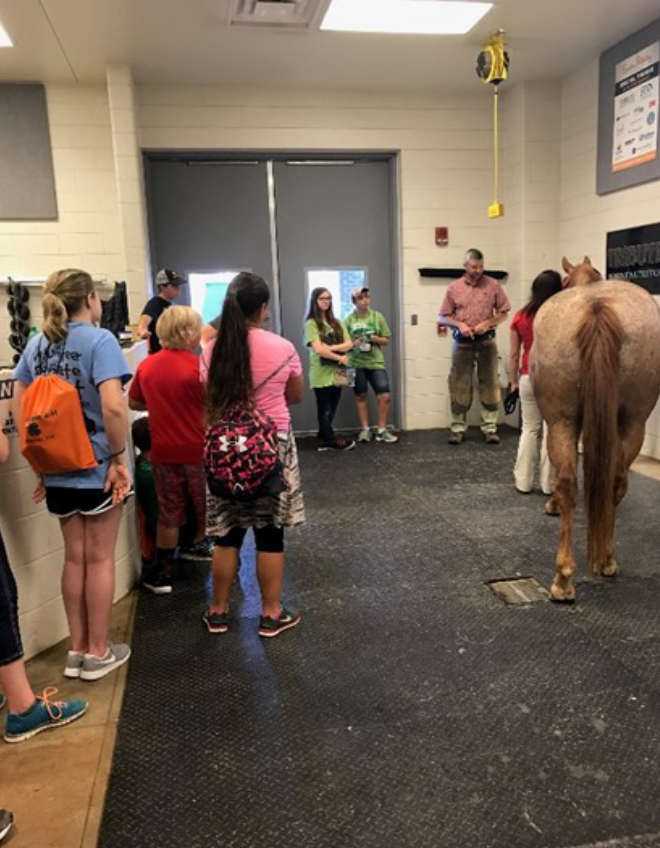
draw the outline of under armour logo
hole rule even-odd
[[[248,438],[244,436],[239,436],[237,439],[233,440],[226,436],[220,436],[220,449],[224,452],[228,452],[230,448],[237,448],[238,452],[246,452],[248,449],[245,444]]]

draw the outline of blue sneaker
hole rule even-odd
[[[84,715],[88,708],[88,703],[82,700],[68,701],[53,701],[49,699],[59,691],[54,687],[47,687],[41,697],[37,697],[33,706],[24,713],[8,713],[4,738],[5,742],[14,743],[24,741],[42,731],[66,726]]]

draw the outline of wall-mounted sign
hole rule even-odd
[[[660,154],[658,150],[658,121],[660,98],[660,17],[643,29],[626,38],[600,56],[599,77],[596,191],[601,195],[660,179]]]
[[[658,119],[658,79],[660,56],[660,42],[650,43],[646,48],[631,55],[616,65],[615,76],[614,107],[614,132],[612,154],[612,171],[618,171],[638,166],[657,158]]]
[[[607,260],[607,278],[623,278],[637,283],[655,295],[660,295],[660,223],[652,224],[608,233],[606,246]]]

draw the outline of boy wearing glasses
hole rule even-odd
[[[377,398],[377,417],[378,421],[375,436],[376,441],[394,443],[399,440],[386,426],[391,401],[389,381],[385,365],[382,347],[390,343],[391,333],[383,314],[370,309],[370,292],[368,287],[356,287],[351,292],[352,301],[356,308],[345,320],[345,325],[353,343],[353,350],[351,354],[351,364],[356,370],[354,390],[356,395],[358,415],[361,427],[357,442],[369,442],[372,437],[369,421],[367,395],[370,384]]]

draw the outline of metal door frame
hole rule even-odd
[[[375,151],[360,150],[326,151],[292,150],[283,151],[223,150],[184,150],[142,149],[146,209],[149,209],[149,164],[153,161],[187,162],[192,165],[209,167],[235,164],[266,165],[267,192],[271,249],[271,278],[273,297],[272,315],[278,335],[282,332],[279,249],[277,238],[277,188],[274,175],[274,162],[286,162],[298,166],[344,164],[351,162],[387,162],[389,166],[390,186],[390,226],[392,241],[390,256],[391,270],[391,302],[395,314],[387,317],[391,327],[395,327],[392,360],[392,383],[395,388],[393,392],[392,423],[399,428],[405,419],[405,365],[403,357],[403,259],[400,248],[402,241],[400,206],[399,202],[401,177],[400,154],[397,150]],[[155,240],[149,223],[149,253],[152,269],[155,265]]]

